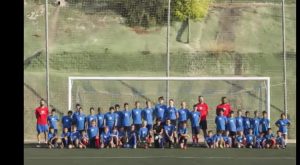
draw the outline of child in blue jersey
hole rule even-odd
[[[177,142],[177,132],[176,134],[177,128],[177,123],[178,113],[175,106],[174,105],[174,101],[175,100],[171,99],[169,101],[169,106],[165,112],[165,116],[167,120],[168,118],[171,122],[171,125],[175,126],[174,127],[174,136],[173,134],[174,144],[178,143]]]
[[[251,124],[251,128],[253,129],[253,134],[257,137],[260,133],[260,129],[259,131],[260,126],[260,122],[261,118],[258,116],[258,112],[256,111],[254,111],[254,117],[250,120]]]
[[[215,147],[218,148],[224,148],[224,142],[222,134],[223,132],[224,131],[221,130],[217,131],[218,132],[214,135],[214,139]]]
[[[198,146],[199,145],[199,141],[200,125],[200,121],[201,113],[197,111],[197,107],[195,104],[192,111],[190,111],[189,116],[191,122],[192,134],[192,138],[193,144],[191,145],[195,146]]]
[[[247,135],[245,136],[246,140],[246,147],[249,148],[253,148],[255,145],[254,141],[255,143],[255,135],[253,135],[253,130],[251,128],[247,131],[249,131]]]
[[[139,129],[138,134],[138,142],[139,146],[144,148],[147,149],[149,144],[149,134],[147,126],[146,128],[147,122],[145,121],[142,122],[142,127]]]
[[[229,131],[229,135],[232,141],[231,141],[233,145],[234,143],[235,138],[236,134],[236,130],[237,132],[236,127],[236,120],[235,116],[234,111],[232,111],[230,112],[230,116],[231,117],[227,118],[227,130]]]
[[[100,140],[100,144],[101,148],[108,148],[112,146],[112,140],[109,129],[106,125],[104,128],[104,130],[101,135]]]
[[[119,104],[115,104],[115,110],[114,114],[115,112],[116,126],[118,130],[119,130],[122,125],[122,123],[121,116],[122,118],[121,114],[122,112],[120,110],[120,105]]]
[[[126,134],[127,137],[130,131],[130,127],[131,123],[132,112],[129,109],[129,105],[128,103],[124,103],[124,109],[121,114],[122,124],[122,125],[124,128],[124,130]]]
[[[97,126],[99,130],[99,138],[100,136],[104,130],[104,113],[103,115],[102,110],[103,112],[102,107],[98,107],[98,114],[96,115],[97,121]]]
[[[141,116],[142,110],[140,108],[140,103],[141,102],[137,101],[135,103],[135,107],[136,108],[132,109],[132,115],[133,123],[135,126],[136,133],[138,133],[139,130],[142,124],[142,114]]]
[[[288,129],[286,129],[290,126],[290,122],[286,117],[285,113],[282,113],[281,115],[281,119],[277,120],[275,124],[279,129],[280,133],[281,132],[284,139],[284,143],[285,143],[284,145],[286,146],[287,139],[287,135]]]
[[[91,125],[88,129],[87,131],[89,139],[89,146],[92,148],[98,148],[98,149],[100,148],[99,135],[99,129],[97,125],[96,124],[96,120],[92,120]]]
[[[53,127],[50,127],[48,135],[48,147],[49,149],[54,148],[58,146],[57,143],[58,138],[56,133],[55,132]]]
[[[126,133],[124,129],[124,127],[120,127],[118,137],[119,140],[118,145],[120,147],[124,147],[125,143],[126,145],[127,138]]]
[[[205,138],[205,144],[206,148],[215,148],[215,145],[214,138],[213,134],[211,130],[210,131],[209,129],[208,134]]]
[[[79,147],[80,135],[79,131],[77,131],[77,127],[75,123],[74,125],[72,125],[71,129],[72,129],[69,136],[69,144],[68,148],[70,149],[74,148],[78,148]]]
[[[272,129],[270,128],[269,127],[266,135],[265,133],[265,146],[263,147],[268,148],[275,148],[275,143],[276,143],[274,134],[272,133]]]
[[[216,116],[215,120],[216,128],[216,132],[220,131],[224,132],[225,131],[225,127],[227,122],[227,117],[226,117],[223,115],[224,111],[222,108],[219,112],[219,114],[220,115]]]
[[[69,132],[67,127],[66,126],[63,130],[62,134],[61,135],[61,143],[60,147],[63,148],[66,146],[67,148],[69,144],[69,140],[70,132]]]
[[[169,148],[173,148],[173,145],[174,141],[172,137],[174,137],[174,133],[175,129],[174,125],[171,125],[171,123],[170,119],[167,119],[166,121],[166,125],[164,127],[164,137],[163,141],[164,143],[168,143],[169,144]]]
[[[48,121],[49,129],[50,127],[54,128],[55,135],[56,133],[57,135],[58,128],[57,130],[58,126],[57,128],[57,123],[59,120],[58,116],[56,114],[56,109],[52,109],[51,113],[48,117],[47,119]]]
[[[135,125],[133,123],[130,128],[130,131],[128,135],[128,139],[127,148],[131,148],[136,149],[137,145],[137,134],[135,129]]]
[[[278,130],[277,133],[277,135],[275,139],[276,143],[276,147],[274,148],[279,149],[283,149],[286,147],[285,144],[284,140],[285,142],[283,135],[282,137],[282,132]]]
[[[79,113],[81,105],[78,103],[76,104],[76,108],[72,116],[72,125],[77,123],[76,122],[77,115],[79,115],[80,111]]]
[[[104,115],[104,119],[105,123],[104,121],[106,128],[107,126],[110,132],[111,132],[114,126],[115,128],[116,124],[115,113],[114,115],[115,108],[112,106],[109,108],[109,112],[108,112]]]
[[[114,127],[111,133],[112,143],[112,147],[111,145],[112,148],[119,147],[119,132],[117,127]]]
[[[80,137],[79,146],[80,149],[86,149],[89,143],[89,138],[86,131],[84,129],[81,133]]]
[[[240,148],[244,148],[245,146],[245,137],[243,133],[243,131],[237,131],[237,135],[235,139],[235,147]]]
[[[165,111],[167,110],[167,106],[164,103],[164,97],[162,96],[161,95],[158,99],[158,104],[155,105],[154,114],[154,115],[157,120],[159,118],[161,120],[161,124],[164,125],[165,125]]]
[[[189,114],[189,111],[186,107],[186,102],[182,101],[184,102],[181,102],[181,107],[178,111],[178,129],[180,125],[187,122]]]
[[[226,130],[228,131],[225,131],[222,137],[223,137],[224,145],[225,148],[231,148],[232,146],[232,138],[230,136],[230,131]]]
[[[152,143],[153,122],[153,110],[151,106],[151,102],[147,100],[146,103],[146,107],[147,108],[143,109],[142,114],[142,116],[145,122],[146,121],[147,123],[146,128],[147,126],[149,137],[149,139],[148,139],[150,143],[149,142],[149,147],[151,147],[152,146],[151,141]]]
[[[236,124],[236,130],[239,131],[243,131],[244,133],[243,121],[242,112],[240,109],[237,111]]]
[[[187,140],[189,136],[188,134],[187,125],[186,123],[181,123],[178,129],[178,133],[179,143],[181,149],[187,149]]]
[[[80,106],[79,111],[79,112],[75,117],[75,121],[77,128],[77,130],[81,133],[84,129],[85,131],[85,125],[86,117],[84,113],[83,114],[83,110]]]
[[[250,116],[249,118],[250,113],[251,112],[247,111],[246,110],[245,115],[243,118],[243,122],[244,134],[245,136],[249,134],[249,130],[251,127],[251,121],[250,123],[251,119]]]
[[[86,117],[85,124],[85,128],[86,130],[90,127],[93,120],[97,120],[97,116],[95,114],[94,109],[92,106],[90,109],[90,114]]]
[[[71,110],[69,111],[68,112],[66,116],[63,116],[61,120],[62,120],[62,125],[63,131],[66,127],[69,133],[70,131],[71,133],[72,118],[72,111]]]
[[[260,149],[264,148],[264,143],[265,141],[264,134],[262,131],[257,137],[256,135],[255,144],[255,148]]]
[[[261,118],[260,122],[261,128],[261,132],[264,132],[262,133],[267,134],[270,122],[268,118],[267,117],[267,112],[265,111],[262,112],[263,118]]]

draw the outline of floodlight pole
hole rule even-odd
[[[170,57],[169,44],[170,28],[170,16],[171,0],[168,0],[168,17],[167,21],[168,19],[167,26],[167,67],[166,71],[167,69],[166,76],[169,77],[170,75]],[[169,95],[169,80],[167,80],[166,83],[166,101],[168,105]]]
[[[284,70],[284,74],[283,72],[284,76],[284,112],[287,117],[288,108],[287,107],[287,88],[286,71],[286,52],[285,37],[286,39],[285,32],[285,9],[284,4],[285,6],[285,0],[282,0],[282,31],[283,39],[282,37],[283,42],[282,40],[283,46],[283,54]]]
[[[49,86],[49,63],[48,46],[48,0],[45,0],[45,46],[46,50],[45,48],[46,58],[46,87],[47,103],[49,107],[50,105],[50,98],[49,93],[50,95]]]

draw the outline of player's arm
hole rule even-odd
[[[279,127],[280,127],[279,121],[278,119],[275,123],[276,126]]]

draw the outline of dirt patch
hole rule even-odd
[[[156,28],[153,30],[146,29],[142,27],[135,26],[135,27],[130,28],[133,29],[131,30],[138,34],[142,34],[140,35],[145,34],[149,34],[154,32],[158,32],[162,29],[160,28]]]

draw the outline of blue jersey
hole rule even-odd
[[[48,133],[48,140],[50,140],[56,136],[56,134],[54,133]]]
[[[290,125],[290,121],[287,119],[280,119],[278,120],[277,120],[275,124],[278,125],[279,125],[279,131],[283,133],[283,134],[287,134],[287,126]]]
[[[190,116],[191,124],[192,127],[199,127],[200,117],[200,115],[201,113],[197,111],[191,111],[189,115]]]
[[[184,134],[188,134],[188,132],[187,128],[181,127],[179,127],[178,134],[182,134],[180,135]]]
[[[251,128],[251,123],[250,122],[251,118],[247,117],[243,117],[243,125],[244,129],[246,129],[247,130]]]
[[[63,129],[65,128],[69,128],[67,129],[71,128],[72,122],[72,118],[69,116],[63,116],[62,119],[62,125]]]
[[[223,136],[222,137],[225,143],[231,143],[231,138],[228,136],[225,135]]]
[[[103,141],[105,143],[109,142],[111,138],[109,130],[107,133],[103,132],[101,134],[101,141]]]
[[[119,131],[118,137],[121,138],[121,137],[125,137],[125,131]]]
[[[242,143],[244,139],[244,137],[239,135],[237,135],[235,140],[240,143]]]
[[[236,118],[234,117],[229,117],[231,118],[227,118],[227,130],[231,132],[236,132]]]
[[[225,131],[225,126],[227,122],[227,118],[224,116],[219,116],[221,115],[217,116],[216,115],[215,122],[217,131],[221,130],[224,131]]]
[[[104,126],[104,115],[100,113],[99,113],[96,115],[97,119],[97,124],[98,128],[103,128]]]
[[[80,114],[76,116],[76,121],[75,119],[76,122],[77,130],[82,131],[80,130],[84,130],[85,126],[85,122],[86,118],[85,114]]]
[[[81,113],[79,111],[75,111],[72,116],[73,121],[76,121],[77,116]]]
[[[260,122],[261,119],[258,117],[254,117],[256,118],[252,118],[250,121],[251,123],[251,127],[253,130],[253,134],[256,136],[258,136],[260,132],[259,130]]]
[[[142,124],[142,118],[141,114],[142,110],[140,109],[135,108],[135,109],[132,110],[132,114],[133,124]]]
[[[243,131],[244,130],[243,123],[243,118],[241,117],[236,117],[236,127],[237,131]]]
[[[131,118],[132,112],[127,110],[123,110],[125,111],[122,111],[122,126],[127,126],[127,127],[131,125],[130,122],[131,124],[130,120],[131,122]]]
[[[151,108],[144,108],[146,109],[142,110],[142,116],[145,121],[147,121],[147,124],[151,124],[152,126],[153,122],[153,109]]]
[[[274,139],[276,140],[276,144],[283,145],[284,145],[284,138],[282,136],[278,136]]]
[[[61,135],[61,138],[69,137],[71,133],[70,132],[64,133],[64,131]]]
[[[121,115],[121,111],[116,111],[114,112],[115,116],[115,120],[117,121],[116,126],[121,127],[122,126],[122,122],[121,118],[122,116]]]
[[[147,127],[141,127],[139,130],[138,134],[140,138],[146,138],[148,135],[148,131]]]
[[[222,134],[216,134],[212,137],[214,137],[214,142],[216,142],[222,140],[223,138]]]
[[[266,140],[270,140],[275,137],[274,136],[271,132],[271,134],[266,134],[265,137]]]
[[[254,143],[255,137],[255,135],[251,134],[253,135],[248,134],[247,136],[246,134],[246,142],[247,144]]]
[[[165,120],[165,111],[167,110],[167,106],[165,105],[159,104],[157,104],[155,105],[154,114],[156,118],[160,118],[163,123]]]
[[[189,110],[187,109],[180,109],[179,111],[178,109],[178,113],[179,117],[178,120],[179,122],[186,121],[187,121],[189,113]]]
[[[270,121],[268,121],[270,120],[266,118],[262,118],[260,121],[261,129],[262,132],[268,131]]]
[[[81,135],[80,135],[79,131],[75,131],[77,132],[70,132],[70,140],[73,141],[77,139],[79,140]]]
[[[92,120],[95,120],[97,123],[97,116],[95,115],[88,115],[86,118],[86,122],[88,123],[88,127],[92,126],[91,125]]]
[[[50,115],[50,117],[49,115],[47,119],[49,123],[49,124],[50,129],[51,127],[55,129],[57,129],[57,121],[59,121],[58,117],[56,115],[54,116]]]
[[[166,111],[165,112],[166,119],[175,120],[178,118],[176,116],[177,112],[176,107],[168,107]]]
[[[114,131],[113,129],[110,135],[112,137],[119,137],[119,131],[114,129]]]
[[[105,114],[104,117],[106,125],[106,126],[111,127],[113,127],[115,124],[115,114],[110,112],[109,112]]]
[[[90,138],[91,139],[97,136],[99,132],[99,130],[97,126],[93,127],[92,125],[91,127],[89,127],[87,131],[89,139]]]
[[[214,136],[210,137],[209,136],[205,137],[205,139],[206,143],[210,144],[214,143]]]
[[[165,132],[168,136],[172,136],[173,133],[175,129],[176,128],[172,125],[165,125],[164,128]]]

